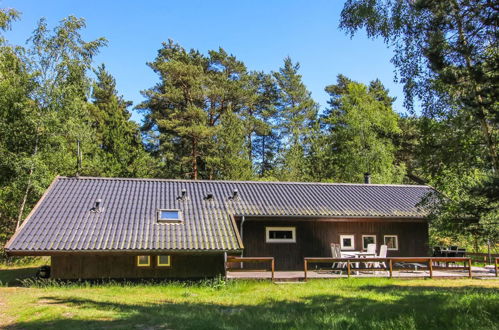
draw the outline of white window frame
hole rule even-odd
[[[158,209],[157,212],[157,222],[160,223],[181,223],[183,220],[183,215],[181,210],[177,209]],[[178,219],[172,218],[161,218],[161,213],[164,212],[177,212],[178,214]]]
[[[266,243],[296,243],[296,227],[266,227],[265,234],[265,239]],[[291,239],[285,238],[287,239],[277,238],[271,238],[269,237],[270,231],[291,231],[292,233],[292,237]]]
[[[355,250],[355,235],[351,234],[347,234],[349,235],[340,235],[340,242],[341,250]],[[345,247],[343,244],[343,239],[345,238],[350,238],[352,243],[352,246],[350,247]]]
[[[384,235],[383,239],[383,243],[386,245],[387,245],[386,242],[386,238],[389,237],[395,237],[395,244],[396,246],[397,247],[393,248],[388,247],[388,250],[397,251],[399,250],[399,248],[398,235]]]
[[[366,234],[368,235],[362,235],[362,248],[363,250],[367,250],[367,246],[364,246],[364,238],[369,237],[373,237],[374,239],[374,243],[371,244],[377,244],[377,239],[376,235],[370,234]]]

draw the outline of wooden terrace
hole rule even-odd
[[[458,278],[462,277],[475,278],[499,278],[499,258],[495,258],[493,267],[481,267],[473,266],[470,258],[401,257],[375,258],[304,258],[304,271],[275,271],[275,262],[273,257],[227,257],[227,266],[231,263],[267,263],[270,267],[263,269],[227,268],[227,278],[234,279],[268,279],[279,282],[292,281],[305,281],[309,279],[328,279],[352,277],[368,278],[373,277],[406,278]]]

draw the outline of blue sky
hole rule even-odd
[[[171,38],[186,48],[196,48],[203,52],[221,47],[244,62],[250,70],[276,71],[288,55],[295,61],[300,62],[303,79],[315,100],[325,107],[328,99],[323,87],[335,82],[337,74],[341,73],[359,82],[367,83],[378,77],[396,98],[395,111],[405,112],[402,106],[403,99],[402,86],[393,82],[394,68],[390,61],[392,53],[381,40],[369,41],[362,32],[351,39],[338,27],[343,1],[236,1],[125,1],[87,0],[83,1],[41,0],[0,0],[0,7],[12,7],[22,12],[21,20],[15,23],[7,36],[11,43],[24,44],[41,17],[45,17],[50,27],[55,26],[59,20],[69,15],[86,18],[87,28],[83,34],[87,41],[104,35],[110,43],[96,58],[96,64],[105,63],[108,70],[115,76],[119,93],[136,105],[142,100],[140,91],[151,87],[158,82],[158,77],[145,63],[154,59],[162,42]],[[133,119],[140,121],[141,116],[134,112]]]

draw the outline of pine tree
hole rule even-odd
[[[154,164],[152,160],[146,153],[142,143],[138,125],[130,120],[131,115],[127,108],[131,106],[131,102],[123,100],[117,93],[115,80],[106,70],[104,65],[100,65],[95,72],[97,80],[94,84],[92,92],[92,96],[94,107],[90,107],[91,122],[94,129],[95,127],[97,142],[100,150],[98,155],[101,159],[99,165],[102,171],[102,175],[108,176],[129,177],[145,177],[154,175]]]
[[[404,164],[396,164],[395,155],[396,150],[393,144],[393,136],[401,131],[398,125],[398,116],[392,109],[393,98],[389,97],[388,92],[379,81],[372,82],[369,87],[352,81],[345,76],[339,75],[337,85],[326,86],[326,91],[331,95],[330,108],[326,111],[321,120],[324,131],[324,136],[317,140],[313,149],[315,153],[321,155],[322,159],[318,158],[314,161],[319,163],[323,174],[322,179],[344,182],[363,182],[363,173],[370,172],[374,182],[385,183],[401,182],[404,174]]]
[[[278,124],[280,137],[282,146],[280,151],[282,159],[282,165],[280,171],[280,177],[284,180],[300,181],[305,179],[307,175],[306,159],[309,147],[310,129],[313,125],[317,117],[318,109],[318,104],[312,99],[311,94],[307,89],[302,80],[301,76],[298,72],[300,67],[299,62],[294,64],[288,56],[284,61],[284,66],[279,71],[274,74],[279,90],[279,101],[278,110],[279,120]]]

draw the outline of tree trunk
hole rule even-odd
[[[198,176],[197,155],[197,143],[195,139],[196,138],[192,138],[192,142],[191,159],[192,178],[193,180],[197,180]]]
[[[24,211],[31,187],[32,177],[35,168],[34,161],[34,159],[31,165],[28,176],[28,180],[24,194],[21,203],[17,219],[16,227],[16,231],[18,230],[21,224],[23,217]],[[38,136],[35,141],[35,145],[32,156],[32,160],[37,154],[38,148]]]

